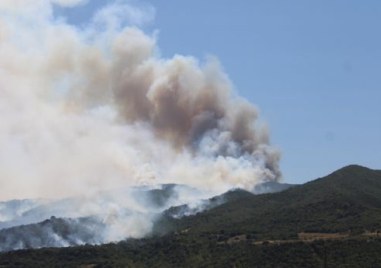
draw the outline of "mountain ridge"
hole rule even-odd
[[[258,234],[263,237],[274,238],[296,237],[298,232],[307,231],[328,232],[353,231],[381,229],[381,172],[359,166],[349,165],[326,176],[286,190],[278,193],[253,196],[247,197],[223,204],[204,213],[171,222],[173,229],[194,229],[198,232],[205,231],[209,232],[216,229],[224,230],[233,233],[242,232]]]

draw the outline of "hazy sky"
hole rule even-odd
[[[298,183],[317,178],[345,165],[354,163],[380,169],[381,163],[381,0],[321,0],[317,1],[295,0],[238,1],[216,0],[200,1],[154,0],[148,1],[128,1],[155,12],[142,27],[148,33],[158,32],[158,45],[162,56],[170,57],[175,54],[192,55],[202,60],[209,55],[217,56],[234,85],[237,92],[259,107],[261,118],[268,123],[271,131],[272,143],[282,151],[281,169],[286,182]],[[64,12],[70,23],[82,24],[100,5],[110,2],[105,0],[90,0],[86,7],[57,11],[57,15]]]

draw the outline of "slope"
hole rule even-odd
[[[47,248],[43,249],[14,251],[0,254],[0,267],[180,267],[379,267],[381,244],[380,233],[374,232],[380,230],[381,214],[381,171],[373,170],[358,166],[347,166],[323,178],[274,194],[253,195],[241,190],[232,191],[211,200],[216,206],[192,216],[180,218],[172,218],[168,212],[161,223],[165,223],[174,230],[167,235],[141,239],[132,239],[116,244],[67,248]],[[301,232],[323,232],[328,233],[345,232],[349,236],[325,240],[298,240],[297,234]],[[226,203],[218,204],[221,198],[225,199]],[[374,231],[363,235],[357,235],[365,231]]]
[[[318,179],[300,186],[296,186],[280,193],[257,195],[247,195],[204,212],[196,215],[179,219],[168,219],[167,224],[174,230],[180,231],[185,230],[194,234],[207,233],[224,234],[228,236],[236,234],[248,234],[259,239],[284,239],[295,238],[300,232],[341,232],[360,233],[366,231],[381,230],[381,171],[373,170],[359,166],[352,165],[343,168],[323,178]]]

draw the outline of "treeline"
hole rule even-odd
[[[208,239],[204,237],[193,237],[177,235],[147,240],[133,240],[116,244],[110,244],[99,246],[86,246],[70,248],[55,248],[17,251],[0,254],[0,267],[370,267],[374,268],[381,267],[381,238],[331,240],[321,240],[308,243],[301,242],[276,244],[265,242],[259,245],[254,244],[249,240],[231,244],[225,243],[219,243],[213,239]]]

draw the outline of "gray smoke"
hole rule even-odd
[[[140,7],[118,1],[109,4],[95,13],[85,26],[77,27],[66,23],[65,18],[58,18],[53,15],[53,6],[72,7],[89,2],[81,0],[1,0],[0,8],[0,199],[29,198],[45,198],[54,199],[74,196],[100,204],[107,203],[104,199],[95,197],[99,191],[167,183],[181,184],[201,189],[210,195],[218,194],[233,188],[242,188],[251,191],[260,183],[279,180],[280,174],[278,166],[279,152],[270,145],[268,130],[264,125],[259,123],[257,109],[244,99],[236,95],[228,78],[214,57],[201,62],[192,57],[177,55],[169,59],[160,57],[156,43],[156,36],[145,33],[136,27],[152,19],[155,10],[148,6]],[[112,204],[117,208],[108,210],[124,221],[138,219],[142,215],[120,213],[137,202],[132,199],[122,199]],[[128,229],[112,237],[116,239],[129,236],[136,237],[148,232],[153,221],[149,216],[144,231]],[[102,206],[94,207],[83,205],[75,218],[97,214],[105,210]],[[44,217],[56,216],[71,217],[58,209],[49,211]],[[186,205],[189,201],[185,196],[178,198]],[[0,215],[0,220],[11,216],[15,219],[17,215]],[[18,223],[28,222],[23,215]],[[139,228],[141,224],[130,224]]]

